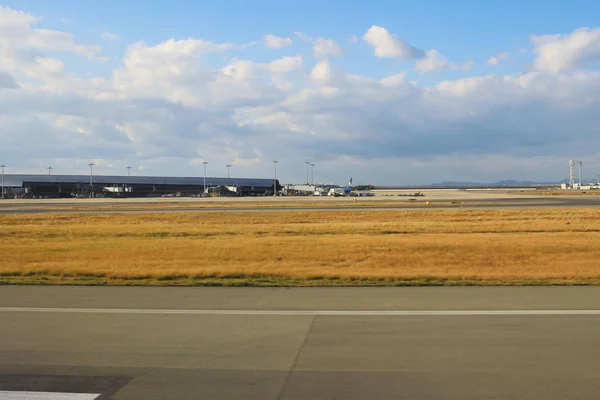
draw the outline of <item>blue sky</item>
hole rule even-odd
[[[193,175],[200,159],[213,158],[216,165],[237,161],[249,175],[263,176],[272,157],[288,159],[278,166],[287,181],[302,180],[302,159],[319,159],[322,180],[341,181],[353,173],[356,181],[386,184],[426,183],[443,180],[563,179],[568,158],[584,158],[590,175],[600,164],[595,151],[598,121],[597,69],[600,56],[599,3],[592,1],[373,1],[367,2],[327,1],[111,1],[22,0],[0,2],[5,7],[4,36],[6,54],[0,56],[10,68],[0,66],[0,91],[3,78],[12,88],[1,104],[7,110],[29,104],[16,115],[3,114],[11,128],[0,134],[1,145],[18,147],[33,127],[70,146],[59,155],[37,154],[8,160],[22,170],[32,171],[49,162],[71,173],[85,163],[77,158],[96,159],[99,169],[116,173],[126,164],[137,163],[139,173]],[[81,137],[68,135],[69,129],[94,139],[95,146],[84,146]],[[264,35],[271,35],[286,44],[267,46]],[[125,103],[132,110],[131,117],[119,113]],[[318,37],[330,47],[318,53]],[[206,47],[208,42],[226,46],[218,49]],[[57,31],[70,35],[71,39],[54,35]],[[18,18],[19,11],[36,19]],[[402,172],[390,173],[389,164]],[[564,155],[565,145],[574,150]],[[149,103],[154,112],[147,116]],[[27,94],[38,101],[27,101]]]
[[[3,2],[14,9],[23,9],[44,17],[40,27],[70,30],[84,43],[99,43],[99,35],[103,32],[118,33],[123,39],[116,43],[104,40],[103,49],[110,56],[120,57],[129,43],[141,40],[151,45],[163,42],[166,38],[185,39],[190,37],[216,41],[242,43],[257,39],[268,33],[284,37],[299,31],[312,36],[329,37],[346,44],[353,35],[361,36],[371,25],[383,26],[407,42],[422,48],[439,48],[444,55],[455,60],[475,60],[477,64],[473,72],[488,73],[493,70],[486,67],[485,61],[494,54],[502,51],[515,52],[522,48],[531,49],[530,35],[572,31],[580,27],[593,27],[600,12],[600,3],[593,1],[413,1],[320,1],[316,0],[275,2],[262,0],[234,1],[144,1],[140,0],[118,1],[89,0],[78,2],[63,0],[49,2],[45,0],[19,0]],[[368,55],[372,52],[365,43],[351,48],[347,57],[336,62],[352,73],[381,77],[403,69],[403,64],[392,60],[382,63]],[[531,60],[530,56],[524,55],[492,71],[496,73],[508,73],[525,69]],[[260,61],[267,60],[273,55],[261,48],[238,52]],[[460,77],[462,74],[444,72],[432,77],[426,77],[426,81]],[[296,50],[302,54],[310,54],[311,45],[307,44]],[[288,50],[282,50],[280,54],[290,54]]]

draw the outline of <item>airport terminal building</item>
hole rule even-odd
[[[30,198],[113,197],[149,197],[182,196],[256,196],[273,195],[274,186],[279,192],[282,188],[278,180],[271,179],[196,177],[119,176],[87,175],[41,175],[5,174],[3,177],[5,197]]]

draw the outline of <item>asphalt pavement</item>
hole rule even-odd
[[[432,210],[453,209],[516,209],[529,208],[533,209],[570,208],[591,208],[600,207],[600,196],[528,196],[506,195],[496,198],[479,198],[477,193],[471,198],[465,196],[455,199],[431,200],[422,197],[412,202],[397,199],[376,201],[369,198],[356,198],[359,203],[346,205],[351,199],[343,198],[337,203],[332,199],[308,206],[303,206],[301,201],[308,201],[304,197],[299,199],[291,198],[275,205],[268,201],[259,200],[254,204],[243,202],[241,207],[234,201],[228,205],[226,201],[213,203],[200,201],[194,203],[186,199],[180,203],[175,200],[171,203],[162,201],[154,203],[140,199],[111,201],[107,199],[89,200],[79,204],[75,201],[41,200],[0,201],[0,214],[61,213],[146,213],[219,212],[325,212],[375,210],[403,210],[426,209]]]
[[[235,288],[0,286],[0,399],[16,398],[15,393],[55,393],[58,400],[62,393],[100,399],[362,399],[595,399],[600,391],[600,287],[305,288]]]

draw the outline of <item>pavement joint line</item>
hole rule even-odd
[[[600,315],[600,309],[571,309],[557,310],[533,309],[479,310],[273,310],[195,309],[126,309],[114,308],[110,309],[102,308],[68,308],[0,307],[0,313],[60,313],[67,314],[71,313],[88,314],[129,314],[196,315],[227,315],[250,316],[490,316],[523,315],[529,316],[560,315]]]
[[[295,356],[291,366],[287,374],[283,384],[277,397],[276,400],[280,400],[283,398],[286,389],[291,379],[293,373],[296,369],[300,356],[305,346],[314,326],[315,321],[318,316],[314,316],[311,320],[310,325],[301,343]]]

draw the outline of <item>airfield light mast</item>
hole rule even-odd
[[[3,164],[0,165],[0,166],[2,173],[2,187],[1,198],[4,199],[5,190],[4,181],[4,168],[7,166]]]
[[[276,196],[277,194],[277,167],[276,169],[277,163],[280,161],[274,160],[273,159],[274,169],[274,179],[273,183],[274,191],[273,196]]]
[[[572,160],[570,160],[569,163],[569,185],[572,190],[574,188],[575,180],[575,170],[574,172],[575,166],[575,162]]]
[[[93,197],[93,166],[95,166],[96,165],[92,162],[91,161],[88,165],[90,166],[90,195],[92,199]]]
[[[207,161],[203,161],[202,163],[204,166],[204,179],[203,181],[204,193],[208,193],[206,185],[206,166],[208,163]]]
[[[305,161],[306,167],[306,183],[308,186],[309,182],[309,167],[311,163],[310,161]]]

